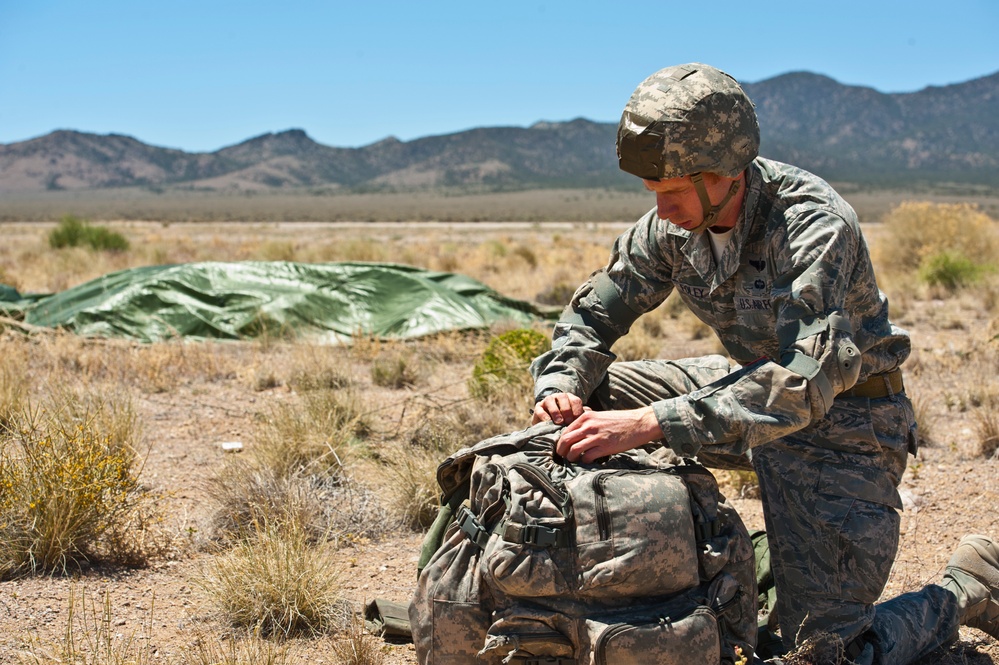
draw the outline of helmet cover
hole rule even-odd
[[[623,111],[617,133],[617,153],[621,170],[648,179],[669,179],[706,171],[731,178],[738,176],[758,154],[760,138],[758,121],[753,104],[734,78],[718,69],[698,63],[663,68],[649,77],[636,88]]]

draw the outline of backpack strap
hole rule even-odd
[[[570,543],[569,532],[565,529],[554,528],[538,524],[532,524],[522,525],[510,522],[502,522],[497,529],[503,539],[508,542],[528,545],[539,548],[556,547],[567,547]],[[458,510],[455,516],[455,523],[468,539],[481,549],[485,549],[491,534],[490,530],[485,528],[473,512],[466,506],[462,505]]]
[[[567,547],[570,543],[569,533],[566,529],[554,528],[538,524],[531,524],[523,525],[512,523],[506,523],[501,533],[504,541],[529,545],[540,548],[557,547]]]

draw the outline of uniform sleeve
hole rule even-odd
[[[844,307],[850,288],[877,288],[875,284],[854,284],[853,274],[860,261],[869,261],[858,227],[829,211],[813,209],[799,215],[783,234],[775,234],[767,253],[778,274],[771,289],[771,301],[776,313],[780,357],[760,359],[693,393],[652,404],[668,445],[681,455],[693,456],[702,445],[728,445],[736,453],[795,432],[824,417],[837,394],[855,385],[860,372],[861,354],[852,339],[852,323]]]
[[[573,393],[586,401],[603,379],[615,356],[610,350],[615,341],[626,334],[639,316],[661,304],[673,289],[670,277],[672,262],[660,246],[660,238],[665,236],[664,222],[652,210],[616,240],[607,265],[593,274],[576,292],[555,326],[551,350],[540,356],[532,363],[531,371],[535,381],[535,400],[555,392]]]

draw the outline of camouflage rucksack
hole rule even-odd
[[[739,517],[719,493],[715,479],[707,469],[689,462],[672,464],[662,455],[637,450],[607,458],[598,464],[577,465],[557,463],[552,453],[561,428],[545,422],[524,431],[495,437],[455,453],[440,465],[437,479],[443,491],[443,541],[438,547],[440,531],[430,531],[417,587],[408,613],[420,665],[449,665],[461,663],[513,663],[518,665],[739,664],[751,661],[756,638],[756,583],[752,543]]]

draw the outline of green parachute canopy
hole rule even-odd
[[[38,298],[29,304],[22,300],[24,323],[35,326],[67,329],[84,336],[116,337],[151,342],[175,337],[241,339],[288,333],[320,337],[325,342],[344,342],[357,335],[389,339],[412,338],[449,330],[483,328],[506,319],[525,326],[545,315],[532,304],[504,297],[469,277],[451,273],[431,272],[407,265],[376,263],[207,262],[135,268],[116,272],[53,295]],[[12,302],[16,293],[6,294]]]

